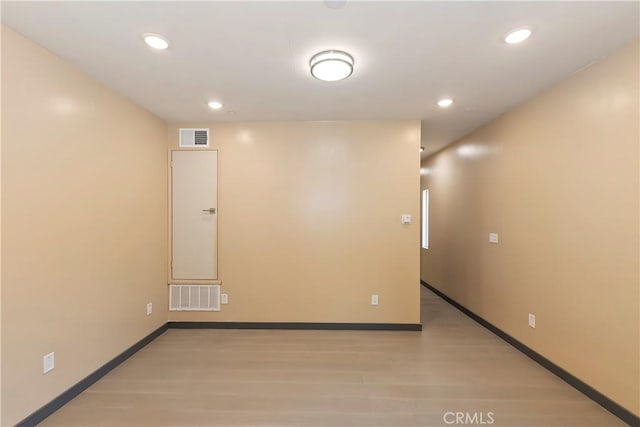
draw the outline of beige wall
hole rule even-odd
[[[166,322],[166,202],[166,127],[163,122],[75,70],[58,58],[9,29],[3,28],[2,33],[2,342],[2,425],[13,425],[58,395],[147,334]],[[48,374],[42,374],[42,356],[52,350],[56,355],[56,369]],[[155,312],[150,316],[145,315],[147,301],[154,302]]]
[[[212,147],[219,150],[219,246],[218,266],[223,292],[229,293],[229,302],[220,312],[206,313],[170,312],[169,320],[280,322],[338,322],[419,323],[419,222],[404,227],[400,222],[401,213],[409,213],[417,220],[418,212],[420,122],[416,121],[362,122],[214,123],[170,124],[168,133],[170,149],[178,146],[178,127],[210,127]],[[371,294],[380,294],[380,306],[370,305]]]
[[[639,380],[639,150],[638,43],[636,42],[590,68],[557,85],[424,161],[422,186],[430,190],[430,249],[421,251],[421,276],[424,280],[635,413],[640,413]],[[527,327],[528,312],[537,315],[536,329]],[[499,232],[499,245],[488,244],[489,232]]]
[[[2,321],[2,262],[2,245],[0,244],[0,425],[2,425],[2,384],[1,380],[2,376]],[[0,225],[2,225],[2,199],[1,195],[2,181],[2,139],[1,137],[2,133],[1,104],[0,106]],[[0,59],[2,52],[2,38],[3,32],[0,30]],[[2,95],[2,83],[0,78],[0,100]],[[0,242],[2,241],[2,227],[0,226]],[[0,74],[1,70],[1,60],[0,63]]]

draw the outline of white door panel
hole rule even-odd
[[[172,279],[209,280],[217,280],[217,151],[172,151]]]

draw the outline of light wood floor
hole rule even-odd
[[[495,426],[624,426],[621,421],[424,288],[422,300],[424,330],[420,332],[222,330],[169,330],[41,424],[45,426],[292,426],[447,426],[443,417],[448,412],[481,413],[486,426],[491,411]],[[446,421],[452,422],[456,416],[449,415]]]

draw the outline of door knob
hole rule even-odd
[[[216,208],[208,208],[210,209],[205,209],[201,211],[204,212],[214,214],[216,213]]]

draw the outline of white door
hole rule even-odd
[[[217,151],[172,151],[172,279],[181,280],[217,280]]]

